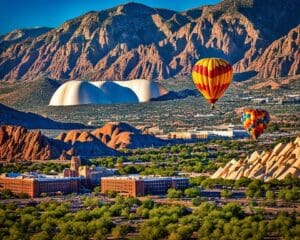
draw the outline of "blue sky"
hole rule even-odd
[[[119,0],[0,0],[0,35],[4,34],[15,29],[35,27],[39,26],[56,27],[67,20],[78,16],[92,10],[96,10],[96,11],[105,9],[129,2],[133,2],[134,1]],[[180,11],[209,4],[214,4],[220,2],[220,0],[133,0],[135,1],[153,7],[166,8],[178,11]]]

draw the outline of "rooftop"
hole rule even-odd
[[[182,177],[167,177],[155,176],[151,175],[147,176],[140,175],[136,174],[138,175],[132,175],[120,176],[116,176],[104,177],[101,179],[110,179],[127,180],[137,180],[152,181],[167,180],[188,179],[190,178]]]
[[[73,179],[80,179],[77,177],[65,177],[58,175],[51,175],[39,174],[35,172],[31,172],[29,173],[5,173],[0,175],[0,177],[5,178],[25,179],[29,179],[41,181],[57,181]]]

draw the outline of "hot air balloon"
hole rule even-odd
[[[206,58],[198,61],[194,66],[192,72],[192,76],[195,86],[202,94],[211,105],[212,103],[211,109],[214,109],[214,104],[218,99],[222,97],[222,96],[230,84],[232,80],[233,75],[233,71],[231,65],[226,61],[222,59],[218,58]]]
[[[267,111],[259,109],[245,109],[244,108],[243,113],[241,120],[243,124],[246,131],[248,131],[251,136],[256,140],[264,131],[266,129],[270,119],[269,113]]]

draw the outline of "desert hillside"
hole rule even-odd
[[[66,133],[62,133],[56,138],[65,142],[71,142],[73,143],[77,141],[84,141],[85,137],[94,139],[95,138],[100,141],[108,147],[113,149],[136,148],[140,148],[166,145],[166,141],[160,139],[153,136],[147,134],[143,134],[141,131],[126,123],[118,122],[114,123],[108,123],[101,127],[89,132],[71,131]]]
[[[294,141],[286,144],[280,143],[274,147],[271,151],[266,151],[261,153],[255,152],[245,159],[237,161],[233,160],[227,163],[223,168],[219,168],[212,176],[212,178],[237,179],[242,177],[253,178],[259,179],[267,181],[273,179],[283,179],[289,175],[300,177],[300,137],[297,137]]]
[[[0,128],[0,160],[9,161],[45,160],[60,159],[64,160],[69,159],[73,156],[80,156],[83,158],[119,155],[118,152],[108,147],[95,137],[89,133],[84,131],[82,132],[75,130],[70,131],[66,137],[63,132],[60,136],[61,139],[53,139],[45,136],[39,131],[29,131],[25,128],[21,126],[3,125]]]
[[[74,123],[64,123],[56,121],[53,120],[30,112],[23,112],[9,107],[0,103],[0,126],[3,125],[9,125],[22,126],[29,129],[75,129],[73,128],[79,129],[86,128],[86,126],[82,124]]]
[[[0,55],[0,79],[5,80],[34,79],[41,73],[55,79],[70,80],[74,79],[105,80],[119,80],[140,78],[151,79],[164,79],[179,75],[189,75],[193,64],[197,59],[205,57],[221,57],[233,64],[236,73],[257,73],[259,77],[278,77],[299,74],[299,40],[297,44],[299,32],[299,19],[300,5],[298,0],[278,0],[225,0],[219,4],[192,9],[184,12],[176,12],[164,9],[151,8],[141,4],[130,3],[99,12],[93,11],[66,22],[55,29],[42,29],[29,34],[30,28],[25,34],[21,31],[2,36]],[[275,55],[275,49],[279,49],[279,55]]]

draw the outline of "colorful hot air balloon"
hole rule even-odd
[[[255,139],[257,139],[264,131],[267,127],[268,123],[269,123],[270,119],[269,113],[267,111],[258,109],[245,109],[243,112],[243,114],[241,120],[243,124],[246,131],[248,131],[251,136]]]
[[[233,75],[233,71],[231,65],[226,61],[222,59],[218,58],[206,58],[198,61],[194,66],[192,71],[192,75],[193,81],[196,87],[202,94],[206,99],[212,105],[211,109],[215,108],[214,107],[214,103],[220,98],[221,98],[225,91],[231,83]]]

